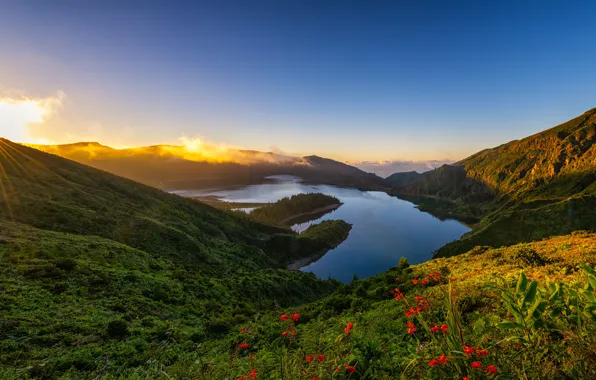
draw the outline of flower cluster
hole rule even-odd
[[[310,364],[313,360],[314,359],[318,359],[319,362],[322,362],[325,358],[326,357],[322,354],[318,355],[310,355],[306,356],[306,362]]]
[[[449,333],[449,328],[447,324],[442,324],[440,327],[436,325],[430,329],[432,333],[434,333],[438,331],[442,331],[444,333]]]
[[[437,365],[442,364],[446,364],[447,362],[447,357],[443,354],[437,359],[433,359],[429,362],[429,366],[431,367],[435,367]]]
[[[484,349],[480,348],[476,348],[469,346],[464,345],[463,351],[466,356],[470,356],[475,355],[477,360],[481,359],[483,357],[488,357],[489,355],[488,351]],[[473,361],[470,365],[472,369],[476,369],[480,370],[484,368],[483,364],[478,361]],[[485,369],[486,373],[496,374],[499,372],[494,365],[488,365]]]

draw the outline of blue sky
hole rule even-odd
[[[181,136],[199,136],[211,142],[258,150],[278,150],[289,153],[316,154],[345,160],[458,159],[483,149],[546,129],[596,106],[596,2],[450,1],[191,1],[50,1],[4,0],[0,6],[0,99],[54,100],[52,110],[28,126],[28,137],[54,142],[93,140],[118,147],[178,142]]]

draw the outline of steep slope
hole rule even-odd
[[[414,181],[422,176],[422,174],[415,171],[410,171],[406,172],[402,172],[394,173],[389,176],[385,178],[385,180],[389,186],[394,187],[392,188],[400,187]]]
[[[427,211],[462,218],[474,218],[480,222],[475,230],[465,235],[460,241],[447,245],[438,251],[438,255],[450,255],[463,252],[478,244],[499,245],[535,240],[549,235],[569,233],[575,229],[593,229],[596,225],[591,209],[596,193],[596,111],[595,108],[568,122],[529,137],[479,152],[451,166],[445,166],[423,174],[421,178],[397,189],[394,193],[418,203]],[[523,226],[533,226],[531,230]]]
[[[297,304],[325,296],[337,286],[335,282],[318,280],[315,275],[283,269],[295,260],[319,254],[336,245],[340,237],[346,238],[350,226],[340,220],[300,236],[288,230],[264,225],[232,215],[196,201],[183,198],[0,138],[0,363],[0,378],[15,378],[15,373],[6,374],[3,370],[8,366],[19,373],[18,377],[73,378],[72,371],[94,371],[97,362],[108,352],[111,365],[137,366],[147,361],[163,359],[165,345],[168,356],[228,331],[231,327],[266,309]]]
[[[162,145],[129,149],[113,149],[92,141],[72,144],[58,145],[33,145],[37,149],[57,155],[146,184],[167,189],[193,189],[262,183],[267,176],[283,174],[297,175],[309,182],[373,189],[381,189],[386,187],[382,178],[345,164],[336,161],[315,156],[300,158],[265,152],[227,149],[213,152],[205,152],[196,147]]]

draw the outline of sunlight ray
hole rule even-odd
[[[0,144],[0,156],[3,156],[7,158],[10,164],[17,172],[19,168],[23,173],[24,173],[31,179],[33,179],[33,177],[25,167],[20,163]],[[0,141],[1,144],[3,142],[1,141]]]

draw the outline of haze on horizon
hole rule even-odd
[[[181,145],[181,139],[199,137],[218,148],[233,147],[298,155],[316,154],[371,167],[398,165],[403,161],[443,162],[461,159],[479,150],[529,135],[564,121],[594,107],[596,26],[591,20],[596,4],[588,2],[553,4],[541,2],[500,2],[496,4],[463,1],[454,3],[436,1],[385,3],[373,7],[344,1],[286,3],[269,1],[218,1],[186,2],[146,1],[142,2],[92,1],[81,3],[58,1],[5,1],[0,12],[0,136],[17,141],[33,143],[67,143],[93,140],[116,148],[165,144]]]

